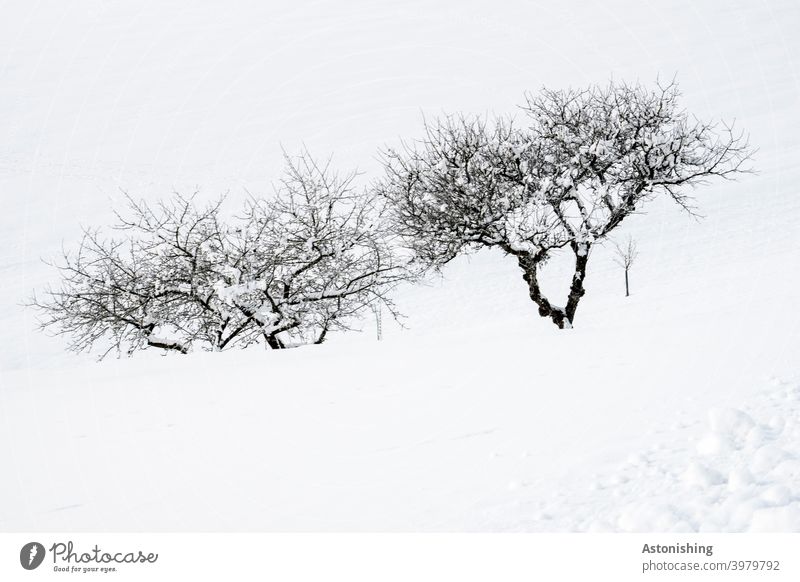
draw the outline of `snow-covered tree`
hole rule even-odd
[[[80,351],[101,346],[103,356],[112,351],[127,352],[153,347],[186,353],[192,349],[220,350],[262,343],[274,349],[324,341],[330,331],[347,329],[374,304],[382,304],[396,314],[388,293],[397,283],[411,276],[394,252],[381,201],[372,193],[354,188],[352,174],[339,178],[328,165],[320,166],[306,153],[294,159],[287,158],[287,171],[273,198],[250,199],[239,216],[227,220],[222,217],[222,201],[199,206],[193,197],[176,196],[154,206],[129,199],[126,212],[118,214],[118,238],[103,238],[98,231],[86,231],[76,253],[66,252],[61,263],[62,285],[32,302],[42,312],[42,326],[71,337],[71,350]]]
[[[244,218],[250,230],[269,241],[264,267],[255,269],[267,285],[254,299],[253,305],[269,312],[269,318],[277,320],[284,332],[282,343],[321,343],[331,330],[345,330],[367,308],[381,303],[397,316],[387,292],[398,283],[413,277],[396,251],[393,241],[395,237],[386,218],[386,202],[370,190],[358,190],[353,184],[355,173],[340,177],[326,164],[321,166],[306,154],[287,160],[287,171],[274,197],[269,199],[252,199]]]
[[[524,107],[527,123],[518,128],[512,120],[448,117],[426,125],[426,138],[385,152],[386,175],[377,188],[391,202],[395,226],[421,260],[437,268],[461,253],[484,247],[497,247],[516,259],[539,314],[550,319],[560,328],[571,327],[585,286],[588,261],[594,245],[608,236],[624,219],[657,195],[667,195],[688,211],[692,211],[689,189],[715,177],[730,178],[747,170],[745,166],[751,152],[746,137],[726,125],[697,121],[679,107],[679,92],[675,83],[649,90],[641,86],[613,82],[606,86],[564,91],[544,90],[528,97]],[[568,249],[574,257],[574,269],[566,302],[560,307],[543,295],[539,280],[540,267],[559,249]]]

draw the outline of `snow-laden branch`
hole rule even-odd
[[[697,121],[679,107],[679,91],[675,83],[648,89],[642,86],[614,83],[577,90],[548,90],[526,96],[524,124],[509,118],[488,119],[453,115],[426,124],[425,138],[384,152],[385,175],[377,188],[391,204],[395,228],[423,265],[438,268],[459,254],[485,247],[497,247],[516,258],[540,314],[563,328],[572,323],[578,303],[585,292],[586,266],[594,245],[604,239],[628,217],[656,196],[667,195],[689,212],[694,212],[690,189],[714,178],[730,179],[748,171],[751,152],[747,137],[729,125]],[[538,280],[540,266],[558,249],[571,248],[576,264],[565,308],[555,308],[542,294]]]
[[[393,248],[381,201],[371,191],[355,189],[352,175],[337,177],[328,163],[320,165],[306,153],[287,159],[287,171],[272,197],[250,200],[236,218],[225,220],[222,213],[223,199],[204,206],[196,198],[177,195],[153,205],[128,198],[127,210],[117,213],[119,238],[102,238],[99,231],[87,231],[76,252],[65,252],[61,263],[62,285],[31,301],[41,312],[43,326],[70,337],[72,349],[80,351],[100,346],[104,352],[130,352],[151,347],[186,353],[191,350],[221,350],[261,343],[274,348],[322,342],[332,330],[348,330],[369,307],[379,301],[391,307],[390,292],[394,286],[412,276]]]

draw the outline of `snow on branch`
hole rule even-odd
[[[594,244],[608,237],[624,220],[656,196],[666,195],[690,213],[694,212],[693,188],[715,178],[731,179],[751,171],[749,164],[753,152],[746,135],[731,124],[702,122],[679,107],[680,90],[674,82],[649,89],[641,85],[612,82],[604,86],[562,90],[545,89],[526,96],[521,123],[506,117],[491,119],[452,115],[426,123],[424,138],[383,152],[385,173],[377,188],[391,204],[394,224],[404,243],[426,267],[439,268],[459,254],[493,246],[516,258],[540,315],[551,319],[558,327],[570,327],[585,286],[586,267]],[[542,293],[538,279],[541,266],[559,249],[570,249],[575,257],[575,267],[565,308],[556,308]]]
[[[100,347],[102,357],[111,352],[127,353],[151,347],[178,352],[239,348],[261,343],[275,349],[324,341],[331,331],[348,329],[374,304],[381,303],[397,314],[389,295],[394,286],[412,276],[391,245],[392,234],[384,218],[385,208],[374,193],[354,187],[352,174],[340,178],[327,163],[321,166],[305,151],[298,158],[287,158],[287,169],[272,198],[251,198],[235,219],[222,219],[223,198],[207,205],[177,194],[154,205],[128,198],[125,210],[117,213],[116,238],[103,238],[98,230],[87,230],[76,251],[65,252],[59,264],[62,284],[30,302],[40,310],[42,326],[70,338],[70,348],[78,352]]]

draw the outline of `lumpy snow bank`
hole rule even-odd
[[[568,491],[567,501],[542,507],[539,514],[553,516],[556,527],[575,531],[672,532],[767,532],[800,530],[800,383],[774,379],[755,400],[742,408],[714,407],[708,411],[701,436],[691,435],[685,422],[674,426],[664,439],[645,449],[635,451],[616,466],[595,474],[584,487]]]

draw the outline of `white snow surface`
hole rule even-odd
[[[0,463],[0,531],[800,531],[800,195],[800,40],[797,2],[495,1],[283,3],[143,2],[16,2],[6,3],[0,25]],[[36,331],[34,314],[19,304],[53,278],[54,272],[40,261],[77,242],[81,225],[103,225],[125,192],[153,201],[175,189],[212,197],[229,190],[232,206],[248,192],[267,193],[281,163],[281,149],[307,148],[346,169],[358,165],[369,179],[378,173],[377,148],[421,133],[421,118],[447,112],[512,112],[525,91],[618,79],[649,81],[678,75],[687,108],[701,117],[733,119],[752,135],[758,174],[697,189],[698,221],[661,199],[624,224],[617,240],[632,234],[639,248],[628,299],[611,245],[594,249],[575,329],[560,331],[536,314],[514,262],[492,251],[456,260],[427,285],[403,288],[396,293],[406,330],[385,321],[383,342],[367,318],[363,333],[336,334],[326,344],[277,352],[257,350],[164,356],[155,353],[101,362],[63,352],[64,341]],[[556,260],[544,273],[556,304],[565,294],[568,267]]]

